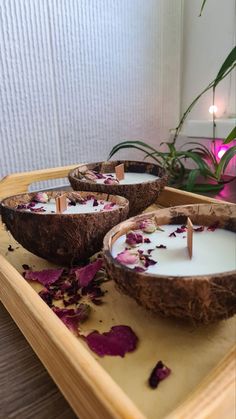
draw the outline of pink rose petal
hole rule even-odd
[[[128,250],[124,250],[124,251],[118,254],[116,258],[116,260],[120,263],[129,265],[130,264],[134,264],[138,262],[139,260],[139,254],[136,252]]]
[[[103,264],[103,260],[101,259],[97,259],[95,262],[91,263],[88,265],[78,269],[74,269],[74,272],[79,283],[80,287],[87,287],[89,284],[93,279],[98,271],[102,268]]]

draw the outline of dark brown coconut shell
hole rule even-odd
[[[62,265],[69,265],[80,261],[84,261],[93,254],[101,249],[104,236],[112,227],[127,218],[129,207],[128,201],[125,198],[117,196],[110,196],[106,194],[92,193],[96,199],[107,200],[115,203],[120,206],[111,210],[93,213],[81,214],[50,214],[30,212],[22,210],[16,209],[17,204],[29,203],[35,195],[34,193],[13,196],[5,199],[1,203],[2,220],[10,231],[15,239],[24,247],[31,252],[41,257]],[[56,192],[46,192],[50,197],[54,197],[59,194]],[[88,193],[80,192],[81,197],[87,197]],[[64,193],[68,195],[72,193],[60,191],[60,194]]]
[[[236,205],[212,204],[199,204],[197,205],[179,206],[156,211],[132,218],[113,228],[104,238],[104,256],[105,262],[109,276],[116,282],[120,290],[134,299],[140,304],[150,310],[163,316],[190,320],[195,323],[207,324],[213,322],[233,316],[236,312],[236,270],[218,274],[195,276],[167,276],[136,272],[129,268],[120,264],[112,257],[111,252],[112,244],[122,235],[128,231],[136,229],[141,220],[154,217],[158,225],[173,224],[185,224],[188,215],[194,224],[209,226],[219,221],[219,228],[223,228],[231,231],[236,232]]]
[[[81,164],[75,169],[70,172],[68,176],[71,185],[74,190],[95,191],[102,193],[107,193],[122,196],[128,199],[130,204],[130,209],[129,216],[137,215],[150,205],[154,203],[167,182],[167,176],[165,171],[162,167],[155,164],[137,161],[132,161],[120,160],[118,161],[110,161],[85,164]],[[115,166],[124,163],[125,168],[125,172],[130,172],[149,173],[159,177],[159,179],[131,185],[125,185],[119,184],[113,185],[99,184],[90,180],[87,180],[81,177],[81,174],[87,170],[94,170],[100,173],[104,173],[115,172]]]

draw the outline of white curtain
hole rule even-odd
[[[13,172],[105,159],[113,145],[124,139],[142,139],[156,145],[168,136],[169,129],[174,127],[179,117],[182,8],[182,1],[164,0],[0,0],[0,177]],[[129,158],[134,156],[129,151]]]

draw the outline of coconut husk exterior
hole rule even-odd
[[[87,164],[81,164],[75,169],[70,172],[68,176],[71,185],[74,190],[81,190],[93,192],[94,191],[122,196],[128,199],[130,204],[130,209],[129,216],[137,215],[150,205],[154,203],[167,182],[168,178],[165,171],[162,167],[155,164],[135,161],[118,160],[120,161],[110,161]],[[159,177],[158,179],[137,184],[127,185],[118,184],[114,185],[99,184],[93,181],[84,179],[82,174],[87,170],[94,170],[100,173],[108,173],[115,172],[115,166],[123,163],[125,168],[125,172],[149,173]]]
[[[1,203],[1,207],[2,221],[10,231],[14,238],[25,248],[36,255],[61,265],[71,265],[80,261],[84,261],[93,254],[101,249],[104,236],[109,229],[127,218],[129,207],[128,201],[122,197],[104,194],[92,193],[96,199],[107,200],[115,203],[120,206],[111,210],[85,214],[51,214],[30,212],[22,210],[16,209],[18,204],[28,204],[36,193],[29,194],[17,195],[4,199]],[[59,192],[47,192],[48,196],[55,198]],[[65,194],[71,198],[71,192],[60,191],[59,194]],[[80,192],[81,197],[87,197],[88,193]]]
[[[157,211],[132,218],[113,228],[104,238],[104,258],[108,274],[116,283],[121,291],[133,298],[141,305],[155,313],[165,317],[170,317],[188,320],[196,324],[207,324],[233,316],[236,312],[236,270],[218,274],[195,276],[167,276],[136,272],[129,268],[118,263],[111,255],[112,244],[122,235],[131,230],[135,230],[141,220],[154,217],[158,225],[173,224],[185,224],[188,216],[189,216],[194,224],[209,226],[219,221],[219,228],[223,228],[231,231],[236,232],[236,205],[216,204],[210,205],[200,204],[198,205],[193,205],[174,207]]]

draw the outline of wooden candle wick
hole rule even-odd
[[[67,211],[67,198],[66,194],[62,194],[64,195],[57,196],[55,199],[56,205],[56,213],[60,214],[64,212],[66,209]]]
[[[116,177],[119,182],[121,180],[124,179],[125,176],[124,171],[124,164],[119,164],[121,165],[117,165],[115,168]]]
[[[192,259],[193,249],[193,225],[190,218],[188,216],[187,221],[187,243],[188,251],[190,259]]]

